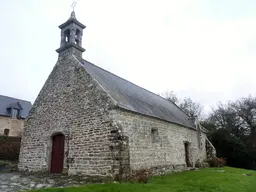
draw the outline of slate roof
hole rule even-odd
[[[20,99],[13,98],[1,95],[0,96],[0,116],[11,116],[10,112],[8,112],[7,108],[15,108],[20,109],[20,114],[22,119],[23,118],[25,119],[27,117],[30,110],[32,106],[31,102],[22,100]]]
[[[127,110],[161,119],[169,122],[185,126],[186,127],[195,128],[195,125],[189,119],[188,115],[183,112],[180,108],[173,103],[167,100],[162,97],[155,94],[128,81],[113,74],[83,59],[83,65],[85,69],[105,90],[115,101],[119,107]]]

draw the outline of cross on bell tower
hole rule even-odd
[[[79,57],[82,57],[82,53],[86,50],[83,48],[82,47],[82,41],[83,29],[86,27],[76,19],[75,13],[76,12],[72,11],[70,18],[64,23],[59,26],[59,27],[61,30],[61,39],[60,48],[55,51],[59,53],[59,56],[63,55],[65,53],[70,53],[75,55]]]

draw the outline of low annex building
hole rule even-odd
[[[204,130],[185,114],[181,109],[171,102],[107,71],[83,59],[82,54],[85,50],[82,46],[82,37],[85,26],[76,19],[74,11],[71,16],[64,24],[58,26],[61,30],[61,47],[56,50],[59,55],[57,62],[39,94],[31,110],[25,125],[19,161],[19,169],[23,171],[45,171],[55,173],[60,173],[64,171],[71,175],[97,175],[114,177],[127,175],[136,170],[153,168],[155,174],[176,169],[185,169],[198,163],[203,162],[206,158],[206,148],[207,138]]]
[[[25,101],[20,99],[10,97],[2,95],[0,95],[0,135],[2,135],[14,137],[21,137],[22,131],[23,131],[24,123],[25,120],[28,115],[29,111],[30,110],[32,105],[29,101]]]

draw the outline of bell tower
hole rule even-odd
[[[70,18],[64,23],[59,26],[59,27],[61,30],[61,39],[60,48],[55,51],[60,54],[59,55],[59,56],[63,56],[67,54],[73,54],[77,56],[78,57],[82,57],[82,53],[86,50],[83,48],[82,47],[82,41],[83,29],[85,29],[85,25],[84,25],[77,20],[74,11],[72,11]]]

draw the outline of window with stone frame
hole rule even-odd
[[[4,129],[4,134],[5,136],[9,136],[9,134],[10,130],[8,129]]]
[[[160,139],[159,136],[159,132],[157,128],[152,128],[151,131],[151,139],[152,143],[158,143]]]

